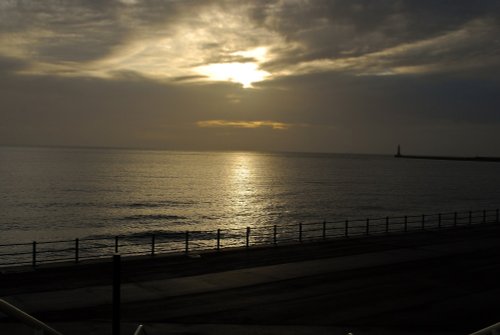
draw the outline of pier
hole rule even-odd
[[[443,156],[421,155],[404,155],[401,153],[401,149],[399,145],[398,146],[397,153],[393,156],[396,158],[416,159],[437,160],[460,161],[488,162],[500,162],[500,157],[475,156],[473,157],[449,156]]]

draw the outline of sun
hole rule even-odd
[[[204,66],[197,68],[198,72],[208,77],[208,79],[216,81],[228,81],[242,84],[243,88],[251,88],[253,83],[262,81],[271,74],[259,69],[257,63],[218,63]]]
[[[240,62],[215,63],[202,66],[196,68],[195,71],[205,76],[210,80],[217,81],[228,81],[241,84],[245,88],[251,88],[253,83],[263,81],[271,75],[269,72],[260,69],[260,63],[266,60],[267,47],[260,47],[251,50],[243,51],[238,51],[231,54],[233,56],[238,56],[248,58],[252,58],[252,61]]]

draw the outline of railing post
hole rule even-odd
[[[219,229],[217,229],[217,251],[219,251],[221,246],[221,230]]]
[[[121,290],[121,268],[120,270],[121,264],[120,255],[116,253],[113,257],[113,297],[112,302],[113,300],[112,319],[112,335],[120,335],[120,318]]]
[[[155,234],[152,235],[151,244],[151,256],[154,256],[155,254]]]
[[[499,223],[499,209],[496,209],[496,223]]]
[[[247,227],[246,230],[246,248],[250,247],[249,246],[250,240],[249,242],[250,238],[250,227]]]
[[[185,253],[186,255],[189,254],[189,231],[186,231],[185,234]]]
[[[118,253],[119,245],[119,237],[117,236],[115,236],[115,253]]]
[[[439,213],[438,216],[438,229],[441,229],[441,213]]]
[[[274,225],[273,228],[273,244],[276,245],[277,243],[277,225]]]
[[[472,211],[469,211],[469,225],[473,224],[472,223]]]
[[[299,223],[299,242],[302,243],[302,238],[303,228],[302,223]]]
[[[325,239],[326,239],[326,220],[324,220],[322,224],[322,238]]]
[[[370,221],[370,220],[368,217],[366,220],[366,235],[369,235],[370,231],[369,233]]]
[[[390,233],[389,232],[389,218],[387,215],[385,222],[386,230],[386,234]]]
[[[458,226],[457,225],[457,212],[454,212],[454,227]]]
[[[425,228],[425,215],[422,215],[421,229],[424,230]]]
[[[77,237],[75,240],[75,263],[78,263],[79,261],[79,240]]]
[[[37,258],[36,260],[37,246],[37,242],[35,241],[33,241],[32,246],[32,267],[35,268],[36,266]]]
[[[348,220],[345,220],[345,237],[348,237]]]
[[[483,210],[483,221],[482,222],[483,224],[486,223],[486,210]]]
[[[408,218],[406,215],[404,218],[404,232],[407,232],[408,230]]]

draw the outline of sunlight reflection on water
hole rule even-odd
[[[302,222],[316,222],[375,216],[416,214],[443,211],[496,208],[500,199],[500,176],[497,163],[397,160],[389,156],[259,153],[253,152],[188,152],[35,148],[0,148],[0,209],[2,213],[0,242],[64,239],[77,237],[192,230],[242,229]]]

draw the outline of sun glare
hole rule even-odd
[[[267,52],[267,48],[265,47],[259,47],[257,48],[245,51],[238,51],[231,54],[235,56],[250,57],[255,59],[258,61],[264,61],[266,58]]]
[[[259,68],[259,63],[266,61],[267,50],[266,46],[243,51],[238,51],[231,53],[232,56],[236,56],[248,58],[252,58],[250,61],[221,63],[215,63],[202,66],[195,69],[199,74],[206,76],[209,80],[218,81],[228,81],[241,84],[245,88],[251,88],[253,83],[265,80],[266,78],[270,76],[270,73]]]
[[[208,77],[208,79],[216,81],[228,81],[242,84],[244,88],[251,88],[253,83],[261,81],[270,75],[268,72],[259,69],[257,63],[242,63],[234,62],[232,63],[220,63],[203,66],[197,68],[198,72]]]

